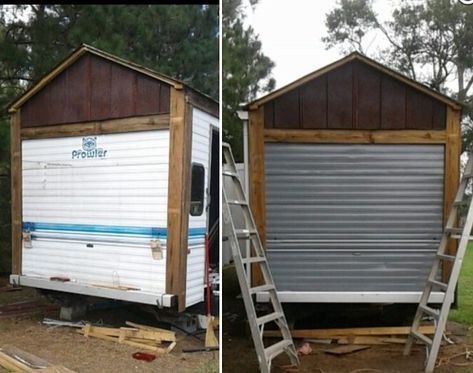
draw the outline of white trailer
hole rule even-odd
[[[218,217],[218,153],[219,124],[217,103],[181,83],[88,46],[83,46],[9,107],[12,114],[12,164],[13,266],[11,282],[18,285],[129,301],[166,307],[177,307],[181,311],[204,300],[205,274],[205,236]]]

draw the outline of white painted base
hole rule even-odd
[[[10,283],[16,285],[52,290],[85,295],[119,300],[154,305],[160,307],[171,307],[173,295],[169,294],[152,294],[129,290],[124,290],[103,288],[79,283],[51,281],[48,279],[28,276],[10,275]]]
[[[422,292],[299,292],[279,291],[278,296],[282,303],[419,303]],[[432,292],[429,303],[442,303],[445,293],[441,292]],[[257,302],[269,302],[269,292],[261,292],[257,294]]]

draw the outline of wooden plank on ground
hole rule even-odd
[[[158,337],[162,334],[160,332],[130,328],[112,328],[93,326],[88,324],[76,332],[83,334],[86,337],[92,337],[122,344],[127,344],[131,346],[151,350],[160,353],[170,353],[176,344],[176,341],[166,341],[171,343],[166,347],[162,344],[163,340]],[[176,336],[162,335],[165,338],[170,339]]]
[[[1,351],[14,358],[18,358],[27,365],[32,368],[37,369],[45,368],[51,366],[51,364],[45,360],[38,357],[28,352],[22,350],[14,346],[10,345],[5,345],[1,347]]]
[[[69,369],[63,366],[52,366],[45,368],[38,371],[38,373],[75,373],[75,371]]]
[[[406,343],[407,338],[388,338],[381,336],[354,336],[348,337],[338,338],[337,341],[338,344],[347,344],[366,345],[364,344],[373,345],[382,345],[392,343],[402,344]]]
[[[145,325],[132,322],[126,320],[125,324],[134,328],[151,331],[161,333],[166,336],[166,338],[162,338],[163,340],[168,341],[176,341],[176,339],[175,332],[168,330],[160,328]]]
[[[25,364],[19,361],[5,353],[1,351],[0,352],[0,366],[5,368],[14,372],[18,372],[22,373],[27,372],[34,372],[35,370],[29,367]]]
[[[343,355],[363,350],[371,348],[370,346],[366,345],[345,345],[343,346],[339,346],[329,349],[323,350],[325,353],[337,355]]]
[[[292,338],[341,338],[351,336],[376,336],[389,335],[387,336],[396,335],[407,335],[411,331],[409,326],[403,327],[375,327],[359,328],[313,329],[291,330]],[[430,335],[434,334],[435,328],[429,325],[430,326],[422,326],[419,328],[419,332],[426,335]],[[264,331],[264,337],[280,337],[280,331]]]

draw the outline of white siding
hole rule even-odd
[[[138,288],[144,293],[160,294],[165,292],[166,255],[160,260],[153,259],[149,243],[152,238],[160,237],[161,246],[165,249],[166,237],[169,143],[169,130],[150,131],[96,136],[96,147],[107,151],[105,157],[87,158],[73,158],[72,152],[82,148],[83,137],[28,140],[22,142],[23,188],[23,220],[25,229],[30,228],[33,236],[32,248],[23,248],[23,275],[49,279],[53,276],[65,276],[78,283],[128,286]]]
[[[204,235],[200,235],[192,236],[192,229],[207,229],[207,209],[204,208],[204,213],[200,216],[189,216],[189,226],[191,235],[189,241],[189,245],[190,253],[187,260],[187,277],[186,300],[186,307],[204,300],[204,284],[205,254]],[[192,150],[192,162],[200,163],[204,165],[205,169],[205,190],[207,191],[209,178],[210,154],[210,134],[211,126],[218,126],[218,119],[200,110],[193,108],[193,115]],[[207,206],[207,192],[205,196],[204,206]]]

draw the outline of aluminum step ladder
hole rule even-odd
[[[272,360],[282,353],[287,353],[292,365],[299,365],[298,355],[281,305],[258,232],[238,174],[230,146],[224,142],[223,147],[223,209],[223,239],[229,242],[231,249],[252,336],[259,363],[261,373],[270,373]],[[269,292],[272,311],[263,315],[257,313],[252,296],[261,291]],[[264,346],[263,335],[265,324],[274,323],[281,332],[282,339],[276,343],[269,346]],[[251,284],[251,276],[252,264],[260,269],[265,283],[254,288]],[[243,245],[244,249],[240,249],[240,241]]]
[[[470,234],[473,224],[473,204],[468,199],[465,193],[467,189],[469,181],[473,178],[473,156],[469,153],[469,159],[463,176],[450,211],[446,225],[425,287],[422,294],[404,350],[404,355],[409,355],[414,341],[416,339],[425,344],[427,352],[427,358],[425,372],[429,373],[433,372],[448,317],[449,311],[452,303],[462,264],[463,258],[467,248],[468,244],[471,239]],[[430,316],[434,319],[435,325],[435,331],[433,339],[419,332],[420,322],[424,315]],[[445,291],[445,293],[440,309],[435,309],[428,306],[428,301],[433,288],[438,288]],[[449,262],[453,264],[448,282],[446,283],[439,281],[436,277],[443,263]],[[469,206],[464,225],[461,227],[455,227],[458,211],[460,206]],[[452,238],[459,240],[458,248],[456,255],[448,255],[446,251],[448,240]]]

